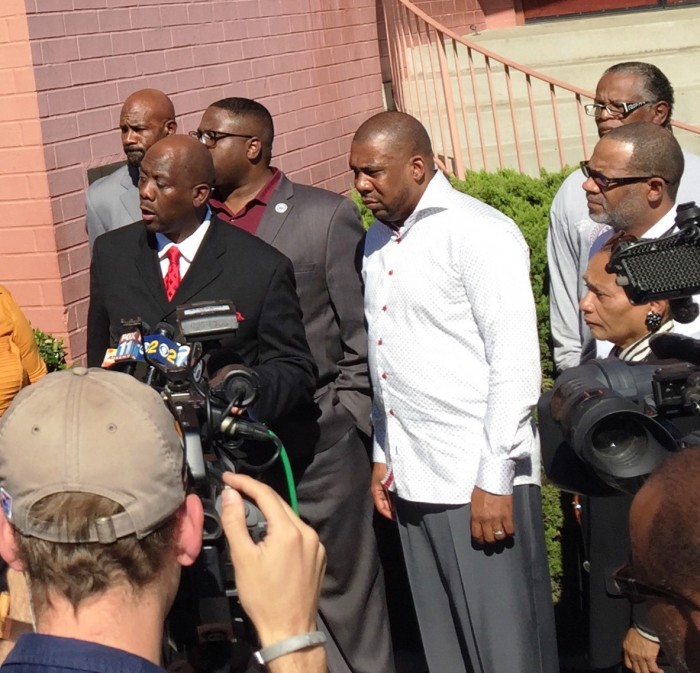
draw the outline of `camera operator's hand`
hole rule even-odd
[[[375,507],[379,513],[388,519],[394,520],[394,515],[393,508],[390,497],[382,482],[386,477],[388,469],[386,464],[374,462],[372,470],[371,483],[371,493]]]
[[[473,488],[471,500],[471,536],[480,544],[492,544],[496,542],[502,542],[514,533],[512,495],[500,495],[487,492],[478,487]]]
[[[316,630],[317,605],[326,561],[325,550],[316,533],[298,517],[284,501],[269,487],[247,476],[227,472],[223,477],[224,482],[232,488],[223,490],[221,520],[228,540],[241,604],[256,628],[262,648],[292,637]],[[270,662],[267,669],[273,673],[314,673],[326,671],[325,648],[321,645],[289,654]],[[258,544],[253,542],[246,527],[242,494],[255,502],[267,519],[268,525],[266,538]]]
[[[648,639],[643,636],[633,627],[628,630],[623,642],[624,662],[626,667],[636,673],[664,673],[657,663],[657,658],[660,650],[660,646],[657,642]]]

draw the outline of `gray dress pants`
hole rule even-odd
[[[559,673],[553,609],[543,527],[539,487],[526,485],[514,488],[514,510],[515,536],[501,543],[481,546],[474,542],[470,533],[470,505],[453,506],[422,504],[395,498],[396,512],[409,578],[430,673]]]

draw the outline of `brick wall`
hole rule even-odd
[[[41,128],[27,24],[23,0],[3,0],[0,7],[0,283],[7,285],[33,324],[57,333],[65,332],[64,305],[53,227],[54,207],[60,206],[51,202],[43,149]]]
[[[446,27],[463,36],[468,36],[476,30],[480,31],[485,29],[513,27],[519,21],[516,10],[517,0],[413,0],[414,4],[431,17]]]
[[[55,251],[44,262],[59,269],[66,314],[64,325],[38,322],[43,328],[68,335],[73,358],[84,353],[88,291],[89,261],[84,222],[84,194],[87,168],[122,159],[117,123],[121,102],[133,91],[147,86],[162,89],[174,100],[181,132],[195,129],[204,108],[218,98],[236,95],[258,99],[270,108],[276,123],[275,163],[297,180],[339,191],[348,190],[347,154],[352,133],[365,118],[381,109],[381,83],[374,0],[24,0],[36,91],[32,96],[40,118],[44,149],[42,157],[36,128],[33,160],[45,162],[46,211],[36,211],[32,236],[53,233]],[[43,259],[26,256],[21,264],[36,281],[43,279]],[[16,211],[28,210],[29,199],[40,192],[28,183],[22,197],[14,200]],[[4,254],[0,280],[17,281],[24,269],[5,267]],[[15,138],[13,148],[24,151],[25,139]],[[0,190],[0,204],[4,210],[7,201]],[[41,305],[46,300],[32,296],[31,301]],[[4,238],[7,218],[0,220]],[[2,0],[15,5],[21,0]]]

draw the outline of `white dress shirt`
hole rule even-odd
[[[179,259],[180,274],[180,278],[183,279],[189,268],[197,252],[210,225],[212,214],[212,210],[208,207],[203,221],[192,234],[183,241],[176,244],[166,236],[160,233],[156,233],[156,242],[161,274],[164,279],[170,264],[167,254],[168,250],[175,245],[180,251],[181,255]]]
[[[441,173],[435,173],[413,214],[398,231],[376,221],[368,231],[364,251],[365,309],[368,326],[370,372],[373,385],[374,461],[389,464],[393,474],[393,486],[400,497],[411,501],[447,504],[468,504],[474,485],[492,493],[509,494],[515,484],[539,482],[539,451],[532,414],[540,392],[540,363],[535,309],[529,278],[529,250],[517,226],[501,213],[475,199],[455,191]]]

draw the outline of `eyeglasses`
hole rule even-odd
[[[653,104],[658,101],[642,101],[632,103],[618,102],[612,102],[605,104],[596,102],[584,105],[584,109],[587,115],[597,117],[601,116],[604,109],[612,119],[623,119],[636,110],[646,105]]]
[[[628,562],[613,574],[613,579],[616,586],[620,593],[625,596],[633,602],[638,603],[643,602],[649,598],[661,598],[682,604],[695,611],[700,611],[700,605],[693,600],[671,589],[641,582],[633,577],[631,563]]]
[[[647,181],[655,177],[658,177],[668,183],[666,179],[660,176],[655,176],[617,177],[608,177],[598,171],[589,168],[588,161],[581,161],[579,165],[583,173],[586,178],[591,178],[601,190],[605,191],[621,185],[638,183]]]
[[[256,136],[250,135],[220,132],[205,130],[197,130],[189,132],[189,135],[195,138],[208,148],[214,148],[219,141],[228,137],[238,137],[248,139],[254,138]]]

